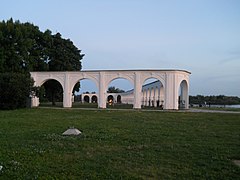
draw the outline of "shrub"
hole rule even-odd
[[[0,76],[0,109],[10,109],[23,108],[27,106],[27,101],[29,97],[31,90],[32,90],[33,82],[29,73],[12,73],[7,72],[9,73],[1,73]]]

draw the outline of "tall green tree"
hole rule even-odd
[[[81,50],[76,47],[70,39],[63,39],[60,33],[54,34],[49,30],[42,32],[39,29],[39,27],[27,22],[28,23],[22,23],[19,21],[13,21],[13,19],[9,19],[8,21],[4,21],[0,22],[0,73],[22,73],[27,75],[32,71],[81,71],[81,60],[85,54],[81,54]],[[56,98],[60,93],[62,96],[61,88],[55,88],[54,91]],[[51,88],[47,88],[46,94],[50,93],[51,94],[53,93]],[[74,91],[78,91],[80,86],[79,82],[78,85],[75,86]],[[48,83],[49,86],[54,86],[50,84],[52,83]]]

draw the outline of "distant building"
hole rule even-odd
[[[142,86],[142,106],[146,106],[163,107],[164,101],[164,95],[163,86],[159,80],[153,82]],[[107,102],[127,104],[133,104],[134,102],[134,91],[132,88],[131,90],[121,93],[107,93],[106,100]],[[98,101],[98,94],[96,93],[82,93],[81,96],[81,102],[86,103],[97,103]]]

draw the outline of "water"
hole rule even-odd
[[[226,106],[222,105],[210,105],[210,107],[223,108],[240,108],[240,104],[236,104],[238,105],[224,105]],[[198,107],[200,105],[194,105],[194,107]],[[206,107],[209,107],[207,104]]]
[[[236,105],[225,105],[225,108],[240,108],[240,104]],[[224,107],[224,105],[219,105],[219,107]]]
[[[226,106],[222,105],[210,105],[210,107],[223,108],[240,108],[240,104],[236,105],[224,105]],[[209,107],[207,104],[206,107]]]

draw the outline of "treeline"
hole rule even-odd
[[[240,98],[236,96],[228,96],[222,95],[212,96],[208,96],[198,95],[196,96],[189,96],[189,100],[190,104],[208,105],[231,105],[240,104]]]

